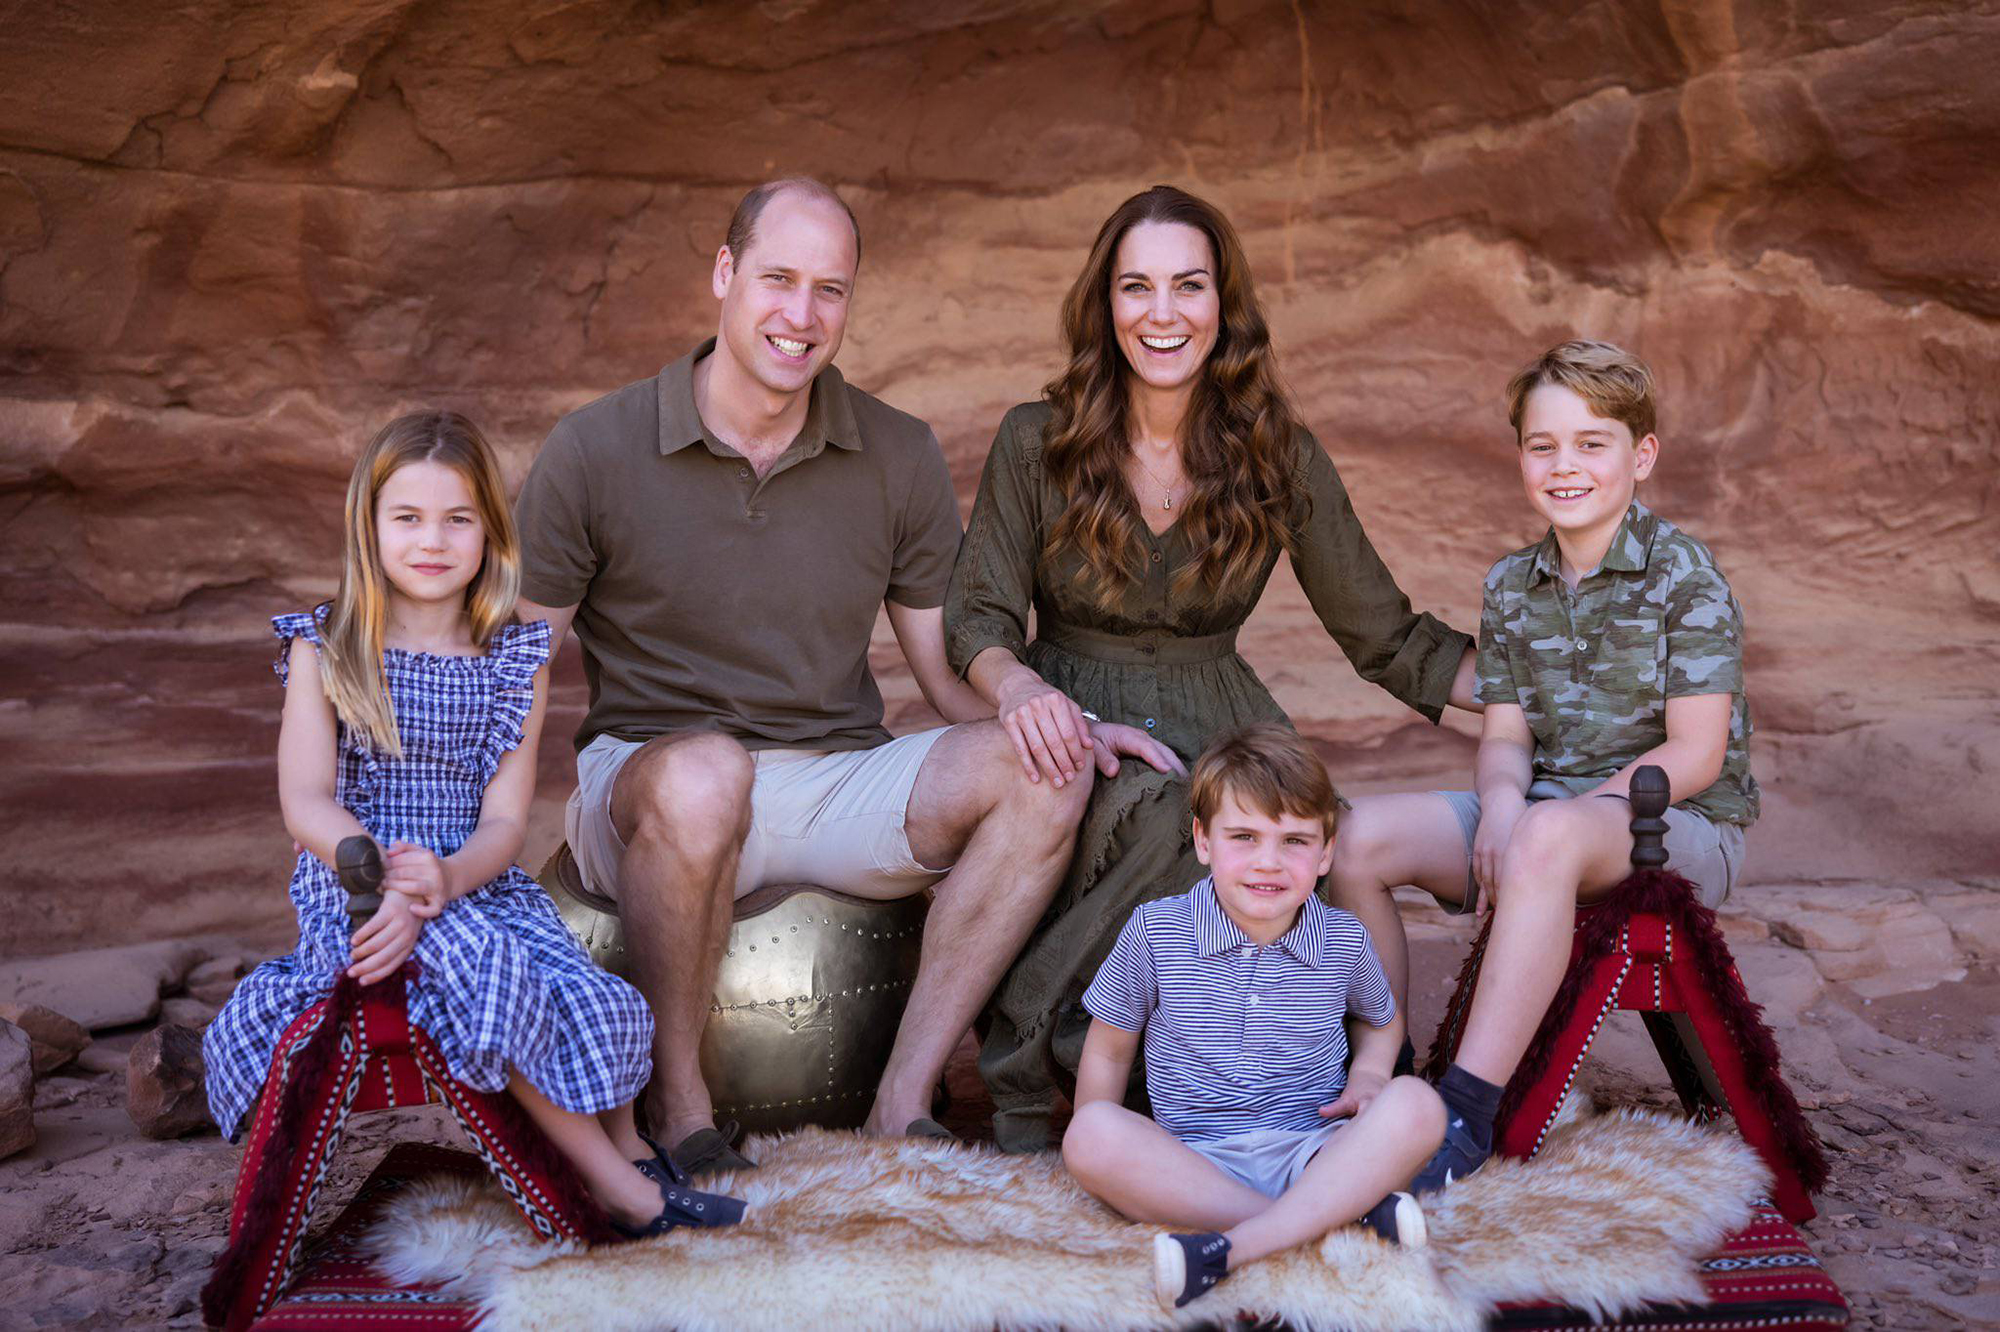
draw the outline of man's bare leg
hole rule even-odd
[[[993,721],[954,726],[935,743],[922,765],[906,811],[906,828],[914,856],[925,865],[955,865],[937,885],[925,928],[919,970],[864,1132],[895,1136],[929,1112],[931,1095],[950,1055],[1039,920],[1073,852],[1076,831],[1092,784],[1088,770],[1059,790],[1027,779],[1003,730]]]
[[[1585,797],[1537,802],[1523,815],[1503,856],[1499,888],[1494,897],[1492,927],[1456,1062],[1468,1072],[1503,1087],[1513,1073],[1562,981],[1571,953],[1576,903],[1600,897],[1630,873],[1630,806],[1621,799]]]
[[[1335,904],[1357,916],[1369,933],[1400,1011],[1408,1012],[1409,954],[1406,934],[1391,889],[1409,884],[1453,903],[1462,902],[1467,890],[1467,854],[1462,829],[1449,802],[1434,793],[1384,795],[1359,799],[1341,817],[1336,833],[1329,883]]]
[[[632,981],[650,1003],[655,1019],[654,1080],[648,1093],[647,1115],[658,1140],[671,1148],[697,1130],[713,1126],[713,1106],[699,1067],[698,1052],[732,918],[734,888],[741,849],[749,827],[754,761],[735,740],[709,731],[657,738],[640,749],[621,768],[611,795],[612,823],[626,847],[620,875],[619,916],[632,963]]]

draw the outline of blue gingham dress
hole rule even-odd
[[[422,928],[413,953],[421,973],[408,987],[409,1017],[434,1039],[455,1078],[482,1091],[503,1090],[510,1065],[557,1105],[590,1114],[632,1101],[650,1077],[653,1022],[647,1003],[633,987],[597,968],[565,925],[544,890],[517,866],[451,904]],[[485,789],[505,754],[519,745],[532,703],[533,676],[550,656],[548,625],[504,626],[485,656],[444,656],[390,649],[383,660],[404,756],[397,760],[361,748],[341,725],[335,795],[384,849],[397,840],[422,845],[442,856],[456,852],[475,830]],[[290,1023],[327,994],[350,962],[347,895],[329,866],[307,851],[299,856],[289,887],[301,934],[295,952],[260,966],[244,978],[203,1037],[211,1114],[226,1136],[235,1140],[266,1076],[278,1038]],[[276,671],[285,680],[291,641],[300,636],[317,645],[325,605],[312,614],[286,614],[272,620],[280,644]]]

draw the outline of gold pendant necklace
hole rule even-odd
[[[1173,489],[1161,481],[1157,474],[1146,463],[1143,458],[1139,456],[1135,450],[1133,457],[1140,467],[1155,484],[1161,488],[1163,496],[1162,511],[1171,511],[1173,503]]]

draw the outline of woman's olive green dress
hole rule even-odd
[[[1100,719],[1143,728],[1191,763],[1215,734],[1237,724],[1288,719],[1235,648],[1236,632],[1253,610],[1277,558],[1274,551],[1251,584],[1224,598],[1205,588],[1177,597],[1171,581],[1191,556],[1178,524],[1157,537],[1141,527],[1147,562],[1144,577],[1107,611],[1088,592],[1082,560],[1071,550],[1051,559],[1043,545],[1064,504],[1041,466],[1042,436],[1051,409],[1033,402],[1008,412],[987,460],[969,530],[955,569],[946,608],[949,659],[961,675],[981,650],[1002,646]],[[1098,781],[1083,822],[1075,857],[1045,917],[993,996],[980,1068],[996,1102],[996,1138],[1010,1152],[1046,1147],[1049,1111],[1058,1082],[1070,1085],[1088,1024],[1080,997],[1136,905],[1187,889],[1205,873],[1193,855],[1184,781],[1127,758],[1116,779]],[[1362,531],[1333,463],[1310,434],[1301,430],[1293,470],[1296,574],[1316,613],[1358,671],[1435,723],[1470,639],[1426,614],[1415,614]],[[1037,638],[1026,642],[1029,607],[1036,613]]]

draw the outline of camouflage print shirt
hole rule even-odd
[[[1560,574],[1560,553],[1554,532],[1495,563],[1486,578],[1477,664],[1478,693],[1484,703],[1519,703],[1535,737],[1534,777],[1554,780],[1581,794],[1666,740],[1666,699],[1729,692],[1734,698],[1725,764],[1709,788],[1677,803],[1717,821],[1749,826],[1759,814],[1759,793],[1747,761],[1751,727],[1742,679],[1742,611],[1707,547],[1634,501],[1599,568],[1570,588]]]

